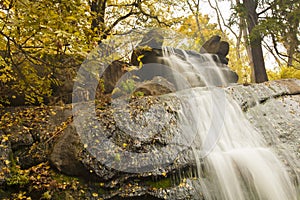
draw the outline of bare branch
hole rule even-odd
[[[168,27],[169,26],[171,26],[165,22],[160,20],[157,15],[153,15],[149,13],[148,13],[142,9],[141,1],[139,1],[138,6],[138,7],[140,11],[140,13],[141,13],[146,16],[155,20],[160,24],[162,24]]]
[[[189,7],[189,8],[193,14],[196,20],[196,22],[199,34],[200,34],[200,37],[203,42],[205,41],[205,38],[203,34],[202,33],[202,28],[199,21],[199,6],[200,0],[197,0],[197,3],[193,0],[193,2],[195,5],[193,6],[197,8],[195,12],[193,8],[194,7],[190,4],[189,0],[186,1]]]
[[[272,34],[271,33],[272,40],[274,47],[274,49],[276,53],[283,61],[287,63],[287,61],[282,57],[287,57],[287,55],[285,55],[279,52],[278,48],[277,47],[277,42],[274,35]]]
[[[219,17],[220,13],[219,15],[219,10],[214,6],[212,4],[210,0],[208,0],[208,2],[210,6],[214,11],[215,9],[215,11],[217,15],[217,19],[219,27],[222,33],[223,33],[223,30],[221,24],[220,15]]]
[[[103,34],[108,35],[115,26],[121,21],[131,16],[131,15],[138,14],[135,12],[133,12],[133,8],[130,12],[125,15],[120,17],[115,21],[114,20],[114,24],[113,22],[112,25],[103,32],[105,33]]]
[[[267,42],[263,41],[263,46],[271,53],[275,60],[278,65],[280,66],[281,64],[280,60],[276,55],[273,50],[269,45]]]
[[[270,6],[260,12],[256,14],[258,15],[258,16],[266,12],[272,8],[272,6]]]

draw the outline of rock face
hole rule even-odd
[[[295,181],[299,181],[300,175],[300,131],[300,86],[300,80],[281,80],[264,83],[266,84],[256,84],[245,87],[237,86],[227,88],[227,90],[230,94],[239,104],[244,111],[249,120],[263,135],[269,146],[277,152],[277,153],[285,164],[289,160],[293,160],[296,162],[288,164],[291,165],[288,169]]]
[[[228,55],[229,51],[229,43],[225,41],[221,41],[221,37],[217,35],[213,36],[203,44],[200,50],[200,53],[209,53],[216,54],[218,57],[220,62],[224,64],[228,64],[228,59],[226,56]]]
[[[232,83],[236,83],[238,80],[238,75],[227,66],[228,62],[227,56],[229,49],[229,43],[222,41],[220,36],[214,36],[207,41],[202,47],[200,52],[191,51],[173,48],[163,47],[164,38],[162,32],[158,30],[152,30],[145,34],[145,35],[141,41],[132,52],[130,62],[114,61],[106,68],[102,76],[104,83],[104,93],[114,93],[113,90],[115,87],[120,86],[125,79],[129,78],[130,73],[132,77],[137,77],[137,81],[140,86],[143,81],[152,81],[153,77],[162,76],[177,89],[181,87],[176,84],[179,76],[183,76],[189,83],[193,87],[210,85],[211,86],[225,86]],[[136,67],[136,70],[131,71],[127,69]],[[183,64],[186,67],[179,67]],[[175,56],[176,60],[174,63],[173,61]],[[204,80],[207,79],[208,83]]]
[[[125,68],[129,66],[129,64],[124,62],[119,61],[115,61],[110,64],[105,70],[102,77],[104,82],[104,92],[107,93],[112,93],[113,89],[115,88],[117,83],[125,73]]]
[[[1,169],[0,184],[0,196],[7,198],[14,193],[13,187],[21,187],[28,195],[37,199],[42,197],[45,193],[33,192],[31,184],[41,184],[41,180],[35,182],[33,178],[41,173],[39,168],[44,166],[48,171],[42,173],[44,188],[54,198],[57,192],[64,197],[82,199],[89,198],[120,199],[133,198],[158,199],[202,199],[201,190],[203,183],[201,179],[195,179],[197,163],[193,157],[193,150],[182,145],[175,138],[180,138],[182,130],[177,124],[179,110],[184,106],[179,103],[179,96],[166,95],[161,98],[154,96],[145,97],[128,100],[120,98],[114,101],[109,109],[96,109],[96,118],[92,118],[83,130],[90,131],[87,135],[81,135],[73,121],[68,120],[72,116],[71,108],[46,107],[35,109],[41,114],[35,114],[36,118],[44,119],[43,123],[41,121],[33,122],[33,116],[29,115],[25,108],[6,110],[12,117],[23,116],[23,121],[16,121],[14,127],[5,127],[2,120],[0,134],[1,138],[0,165]],[[300,155],[300,80],[282,80],[246,86],[236,85],[225,88],[225,92],[239,104],[248,119],[264,136],[270,148],[274,149],[283,161],[295,182],[299,181]],[[28,182],[23,185],[12,183],[13,172],[12,168],[15,163],[21,166],[22,174],[28,173]],[[59,173],[85,180],[89,183],[80,182],[72,183],[65,180],[66,186],[60,186],[56,178]],[[124,152],[138,153],[148,155],[137,160],[133,159],[135,155],[127,156]],[[148,171],[137,173],[131,173],[140,167],[148,165]],[[189,144],[196,141],[191,141],[187,138],[183,144]],[[202,90],[204,88],[194,88],[193,91]],[[185,95],[192,91],[191,90],[185,90]],[[101,131],[93,132],[94,128]],[[56,190],[57,185],[62,188]],[[163,165],[158,161],[164,161]],[[48,172],[53,169],[58,170]],[[293,162],[284,162],[288,160]],[[75,191],[72,187],[76,187]]]
[[[165,78],[158,76],[157,76],[152,79],[152,80],[144,82],[137,86],[136,91],[135,89],[134,93],[138,92],[142,92],[143,95],[148,96],[153,96],[166,94],[171,93],[176,91],[175,87],[172,83],[168,82]]]

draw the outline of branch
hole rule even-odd
[[[240,48],[241,40],[243,36],[243,31],[241,27],[242,27],[242,19],[240,19],[239,28],[240,26],[239,31],[239,32],[236,42],[236,55],[239,60],[241,57],[240,52]]]
[[[189,0],[186,1],[189,7],[189,8],[196,19],[196,22],[197,26],[202,42],[205,42],[205,38],[202,33],[202,29],[199,21],[199,6],[200,0],[197,1],[197,4],[194,0],[193,3],[196,5],[193,5],[197,7],[196,12],[193,10],[193,6],[190,4]]]
[[[29,39],[30,40],[33,36],[34,37],[38,31],[37,31],[34,33],[25,40],[21,45],[25,45]]]
[[[115,21],[114,22],[111,26],[104,31],[104,34],[107,35],[108,35],[113,28],[121,21],[127,18],[132,15],[137,14],[136,12],[133,12],[133,8],[130,12],[125,15],[120,17]]]
[[[285,54],[280,53],[277,47],[277,43],[274,35],[272,33],[271,35],[274,46],[275,51],[278,56],[287,63],[289,63],[282,57],[284,57],[288,58],[289,56]],[[300,60],[294,57],[293,58],[295,61],[300,63]]]
[[[208,2],[211,8],[214,9],[217,15],[217,18],[218,24],[222,33],[224,33],[222,29],[221,22],[218,9],[214,6],[212,4],[210,0],[208,0]]]
[[[267,42],[263,41],[263,45],[273,56],[279,66],[281,65],[280,59],[278,58],[272,49],[268,44]]]
[[[266,12],[272,8],[272,6],[270,6],[260,12],[256,14],[258,15],[258,16]]]
[[[165,22],[159,20],[158,16],[154,15],[150,15],[152,14],[146,12],[142,9],[141,2],[140,0],[138,2],[137,8],[138,7],[139,9],[141,14],[142,14],[150,18],[154,19],[160,24],[162,24],[168,27],[171,26]]]

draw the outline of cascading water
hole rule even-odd
[[[286,171],[283,165],[272,150],[268,148],[262,135],[249,122],[245,117],[239,106],[231,99],[226,94],[223,89],[214,86],[226,86],[228,82],[224,74],[211,58],[211,55],[197,54],[192,55],[186,51],[168,48],[163,48],[164,57],[162,61],[182,76],[175,76],[176,85],[182,84],[182,78],[188,81],[191,87],[206,86],[202,88],[196,88],[177,92],[185,109],[179,116],[185,137],[194,137],[195,141],[192,147],[193,148],[199,176],[202,184],[200,191],[205,200],[296,200],[297,196],[296,189]]]

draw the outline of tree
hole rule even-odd
[[[87,54],[92,48],[110,35],[119,34],[124,34],[134,28],[139,28],[149,26],[169,26],[178,20],[171,17],[175,11],[182,4],[166,0],[129,0],[62,0],[56,1],[41,0],[37,1],[25,0],[18,0],[10,1],[6,0],[0,2],[0,73],[0,77],[1,97],[3,102],[5,97],[12,101],[14,99],[25,99],[27,103],[43,103],[47,98],[53,94],[53,89],[65,84],[68,80],[72,80],[75,75],[76,71]]]
[[[275,0],[266,2],[266,9],[261,12],[264,16],[260,25],[265,35],[269,35],[272,39],[274,50],[279,58],[285,62],[287,66],[295,66],[295,62],[300,64],[300,59],[297,59],[297,55],[299,55],[299,49],[300,41],[299,34],[300,22],[299,24],[300,16],[300,2],[297,0]],[[281,43],[285,48],[286,52],[282,52],[279,47]]]
[[[209,23],[210,18],[206,15],[202,15],[201,13],[197,13],[197,19],[195,15],[190,15],[183,19],[181,24],[178,29],[175,30],[182,34],[183,34],[188,37],[192,40],[188,47],[191,50],[200,51],[201,45],[213,35],[222,35],[222,32],[218,29],[217,24],[213,23]]]
[[[245,17],[241,16],[245,13],[239,9],[242,7],[240,6],[236,6],[236,12],[233,12],[230,19],[229,24],[225,19],[221,10],[222,10],[219,6],[218,0],[208,0],[210,7],[215,11],[217,19],[218,25],[221,31],[223,36],[227,37],[228,31],[234,38],[228,39],[230,44],[229,59],[229,67],[238,74],[239,78],[238,83],[247,83],[251,82],[251,78],[253,80],[250,75],[254,70],[252,58],[251,53],[251,49],[248,41],[249,35],[247,28],[246,21]],[[232,26],[233,22],[238,24],[238,32]],[[238,0],[234,2],[238,5],[240,5],[240,1]],[[246,56],[245,51],[247,54]]]
[[[28,103],[42,103],[45,97],[49,97],[52,93],[51,86],[57,82],[52,75],[59,72],[62,68],[67,69],[80,64],[76,57],[80,56],[77,52],[83,52],[87,48],[84,42],[88,40],[85,33],[88,31],[85,25],[88,20],[86,13],[88,7],[82,5],[80,1],[76,0],[69,1],[63,0],[58,2],[54,1],[44,1],[16,0],[14,1],[2,1],[0,8],[0,54],[2,62],[1,69],[9,68],[9,73],[15,78],[5,82],[1,79],[1,92],[6,93],[0,97],[8,97],[10,100],[17,99],[23,103],[21,99],[25,99]]]
[[[259,83],[266,81],[268,81],[267,73],[266,72],[263,54],[262,47],[262,40],[261,33],[257,27],[258,23],[258,14],[256,10],[258,5],[258,1],[256,0],[243,0],[244,1],[240,5],[244,7],[246,20],[247,24],[247,28],[250,36],[249,40],[250,40],[251,55],[253,64],[252,76],[254,82]]]
[[[91,12],[92,18],[91,29],[99,36],[98,41],[101,44],[101,40],[112,34],[121,34],[127,31],[144,27],[168,27],[177,22],[179,22],[180,17],[176,18],[175,16],[175,12],[181,10],[184,5],[181,1],[157,0],[91,0],[89,2],[91,8]]]
[[[239,19],[240,21],[238,24],[241,31],[246,27],[246,31],[242,31],[244,36],[250,35],[248,37],[249,43],[246,43],[246,47],[249,44],[250,48],[248,54],[253,63],[253,67],[254,76],[263,76],[259,79],[266,80],[266,76],[264,72],[264,66],[262,65],[261,46],[263,45],[274,57],[279,66],[283,66],[282,61],[284,61],[286,66],[297,66],[300,61],[297,59],[299,52],[299,30],[300,2],[296,0],[289,1],[285,0],[266,0],[262,1],[254,0],[246,1],[248,0],[239,1],[241,0],[236,0],[235,11],[231,18],[235,20]],[[283,52],[284,48],[281,47],[285,47],[286,52]],[[259,55],[251,55],[254,53]],[[258,68],[257,64],[261,64]]]

